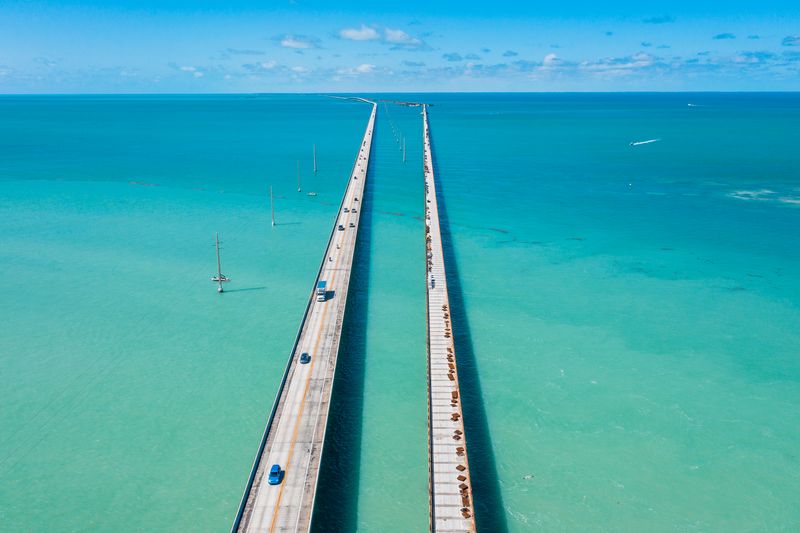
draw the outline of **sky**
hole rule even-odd
[[[226,93],[249,92],[618,91],[800,91],[800,1],[609,0],[592,2],[521,0],[462,1],[426,0],[362,1],[340,0],[176,0],[38,1],[0,0],[0,93]]]

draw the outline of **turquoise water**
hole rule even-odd
[[[798,527],[800,423],[800,256],[795,235],[800,224],[800,158],[794,138],[800,114],[800,96],[792,94],[542,95],[401,95],[434,103],[430,116],[436,162],[450,233],[452,298],[464,312],[453,319],[469,410],[465,415],[479,524],[489,531],[567,530],[662,531],[792,530]],[[226,530],[233,516],[370,108],[316,96],[168,97],[0,97],[0,269],[8,275],[0,312],[0,428],[0,530]],[[419,111],[380,106],[352,300],[348,313],[315,523],[316,530],[413,531],[427,528],[427,472],[421,204]],[[227,294],[218,297],[212,284],[215,230],[223,240],[223,271],[233,279]],[[275,185],[278,227],[270,228],[267,189]],[[403,164],[394,131],[408,137],[408,163]],[[311,143],[317,143],[320,171],[310,174]],[[295,164],[301,159],[304,193],[296,193]],[[629,141],[659,138],[660,142],[632,148]]]

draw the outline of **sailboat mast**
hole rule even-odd
[[[300,166],[300,162],[301,161],[297,160],[297,179],[298,187],[297,191],[300,192],[301,192],[301,185]]]
[[[270,188],[270,198],[271,220],[271,225],[275,227],[275,213],[274,208],[273,189],[271,185]]]
[[[313,147],[313,171],[316,176],[317,170],[317,165],[316,148],[316,144],[314,144]]]
[[[218,292],[220,293],[224,292],[222,283],[224,278],[221,271],[221,266],[220,251],[218,231],[215,234],[215,240],[216,252],[218,267],[218,273],[217,277],[218,287]]]
[[[215,240],[216,252],[218,267],[218,275],[220,278],[222,277],[221,270],[220,247],[219,244],[219,238],[218,233],[219,232],[215,233]]]

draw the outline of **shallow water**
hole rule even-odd
[[[800,267],[795,228],[800,227],[800,159],[792,140],[800,112],[798,95],[624,95],[402,95],[434,103],[430,117],[438,174],[450,227],[456,291],[465,313],[454,324],[474,410],[465,414],[479,523],[488,529],[625,530],[790,530],[800,522],[794,499],[800,488],[800,359]],[[231,523],[370,107],[313,96],[170,97],[2,97],[0,105],[0,269],[9,274],[0,313],[4,331],[0,343],[0,530],[225,530]],[[319,530],[410,531],[427,527],[427,485],[420,121],[417,110],[380,106],[358,258],[332,412],[315,528]],[[213,232],[222,234],[223,271],[233,279],[222,298],[214,292]],[[276,186],[278,227],[269,227],[268,185]],[[394,131],[408,138],[408,162],[403,166]],[[295,160],[301,159],[304,193],[296,193]],[[320,173],[311,175],[311,145],[318,145]],[[632,148],[629,142],[653,138],[662,141]]]

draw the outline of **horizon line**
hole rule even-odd
[[[344,95],[350,96],[359,95],[436,94],[800,94],[800,89],[795,90],[621,90],[617,91],[609,90],[565,91],[424,91],[369,91],[347,92],[313,91],[273,91],[191,92],[58,92],[0,93],[0,97],[27,96],[216,96],[239,95],[296,95],[311,96]]]

